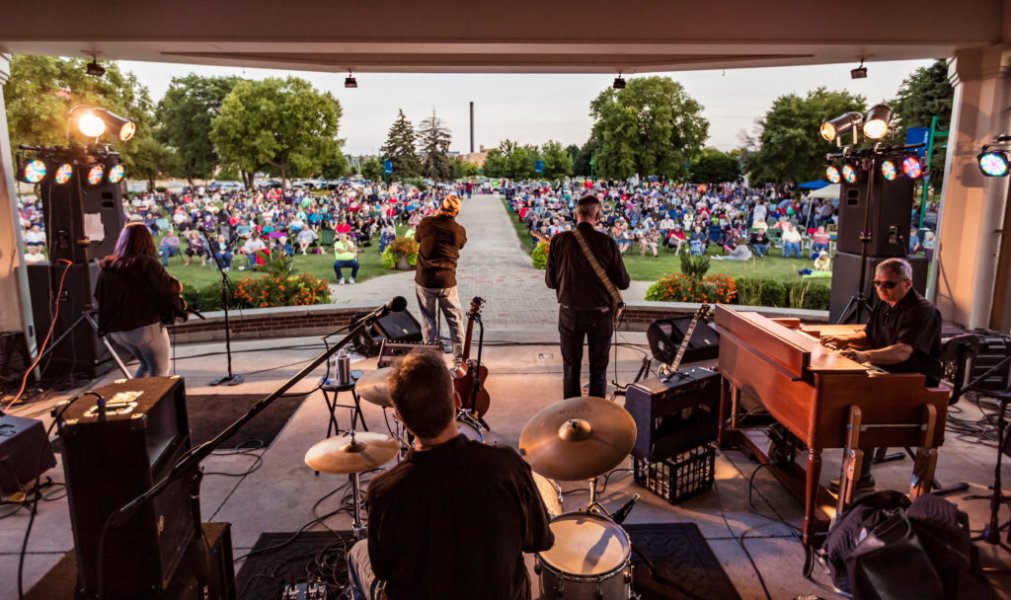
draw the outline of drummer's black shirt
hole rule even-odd
[[[942,375],[940,337],[942,320],[938,309],[914,289],[910,290],[893,308],[884,302],[879,302],[873,311],[866,327],[866,333],[870,349],[876,349],[900,343],[908,344],[913,350],[912,355],[905,361],[896,364],[876,365],[892,373],[921,373],[926,375],[926,386],[937,386]]]
[[[401,463],[369,484],[367,496],[369,558],[376,577],[387,582],[387,594],[391,600],[418,599],[432,600],[467,599],[529,600],[532,594],[522,553],[547,550],[554,544],[547,513],[527,465],[511,448],[490,446],[471,441],[462,435],[446,443],[426,451],[411,451]]]

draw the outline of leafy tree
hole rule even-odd
[[[818,133],[821,122],[849,111],[866,112],[865,99],[845,91],[830,91],[822,87],[810,92],[804,97],[793,94],[781,96],[774,101],[772,106],[759,124],[761,130],[758,139],[759,147],[757,151],[748,153],[745,160],[750,182],[755,184],[770,183],[799,183],[820,178],[825,171],[825,154],[834,151],[836,147],[822,139]]]
[[[211,137],[223,161],[234,163],[243,171],[247,186],[251,186],[253,173],[265,167],[274,167],[285,182],[289,176],[296,173],[306,175],[321,172],[327,156],[337,156],[344,141],[337,138],[341,109],[339,102],[328,92],[318,92],[304,79],[288,77],[238,82],[222,103],[220,113],[212,122]]]
[[[352,168],[349,162],[348,157],[341,152],[340,152],[324,158],[320,174],[324,179],[339,179],[348,175],[352,172]]]
[[[592,135],[580,149],[574,145],[570,146],[570,152],[573,156],[573,175],[578,176],[589,177],[594,174],[591,171],[591,160],[598,145],[596,139]],[[572,147],[576,149],[575,153],[571,152]]]
[[[389,130],[387,140],[380,150],[382,159],[393,160],[393,177],[400,180],[419,176],[422,171],[422,165],[417,155],[415,131],[413,125],[406,119],[403,110],[399,110],[397,118]]]
[[[193,179],[206,179],[212,177],[219,160],[210,136],[212,121],[219,113],[223,102],[240,78],[235,77],[205,77],[193,74],[182,77],[174,77],[165,95],[158,104],[156,114],[160,126],[157,133],[157,139],[175,149],[178,156],[181,173],[192,185]]]
[[[714,148],[706,148],[692,163],[690,167],[690,181],[698,183],[713,183],[732,182],[741,178],[740,151],[724,152]]]
[[[421,153],[422,157],[422,175],[437,180],[443,180],[452,178],[453,172],[448,155],[451,139],[451,134],[441,119],[439,119],[433,109],[432,116],[421,121],[419,128]]]
[[[708,136],[709,123],[702,115],[702,106],[685,91],[682,85],[667,77],[654,76],[630,79],[623,90],[607,89],[591,102],[591,114],[595,120],[592,134],[598,146],[593,155],[598,176],[624,180],[636,174],[640,176],[658,175],[681,181],[687,176],[686,163],[698,154]]]
[[[459,157],[453,157],[450,161],[452,172],[451,178],[456,179],[467,178],[477,176],[480,172],[480,168],[475,164],[462,159]]]
[[[129,147],[129,152],[124,155],[124,167],[132,178],[146,180],[149,192],[155,190],[155,181],[160,175],[175,172],[180,168],[177,154],[151,136],[146,136],[132,141]]]
[[[382,180],[384,173],[384,167],[377,157],[369,157],[361,162],[361,173],[364,178],[373,181],[378,181]]]
[[[486,157],[485,163],[483,167],[483,172],[485,176],[495,178],[506,177],[507,165],[506,156],[501,148],[496,148],[489,151]]]
[[[489,177],[503,177],[515,180],[532,179],[538,177],[536,170],[536,162],[541,156],[536,146],[527,145],[521,146],[517,143],[508,139],[502,141],[497,148],[490,151],[486,159],[484,170],[484,174]]]
[[[933,116],[938,116],[938,128],[943,130],[949,128],[952,110],[954,90],[948,79],[948,68],[946,60],[937,60],[931,66],[918,68],[908,77],[901,84],[896,97],[890,104],[897,118],[896,136],[895,143],[905,143],[906,131],[909,127],[930,127]],[[930,185],[938,193],[943,185],[943,173],[946,155],[945,144],[935,140],[934,149],[931,159]]]
[[[570,176],[572,174],[573,158],[565,148],[557,141],[552,140],[545,143],[541,149],[540,155],[543,162],[543,177],[554,180]]]

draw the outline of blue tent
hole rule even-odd
[[[798,189],[805,190],[819,190],[831,184],[827,181],[823,180],[812,180],[814,181],[805,182],[798,185]]]

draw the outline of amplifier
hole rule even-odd
[[[402,358],[411,352],[416,349],[428,349],[441,353],[441,346],[437,344],[431,344],[404,342],[394,342],[384,339],[380,347],[379,358],[377,362],[377,368],[384,368],[398,364]]]
[[[78,588],[86,598],[98,595],[100,567],[102,600],[163,597],[181,560],[191,549],[200,527],[198,510],[190,501],[198,492],[198,472],[178,479],[136,512],[122,526],[108,527],[101,556],[99,552],[100,537],[108,517],[120,507],[146,491],[170,471],[190,447],[190,441],[183,380],[175,376],[124,380],[92,390],[107,399],[106,411],[101,414],[93,397],[85,396],[67,409],[59,426],[63,447],[63,461],[78,569]]]
[[[635,457],[651,461],[659,461],[714,441],[718,431],[720,384],[717,370],[700,367],[692,367],[680,371],[664,379],[652,378],[630,385],[625,393],[625,408],[631,415],[637,426],[636,440],[632,452]]]
[[[5,415],[0,417],[0,491],[8,495],[14,494],[30,486],[38,475],[56,466],[56,461],[42,422],[38,420]]]
[[[978,378],[997,365],[1011,354],[1011,337],[998,332],[983,329],[979,329],[972,332],[979,337],[979,349],[973,363],[969,379]],[[991,391],[1008,391],[1011,380],[1011,366],[1006,366],[1001,369],[997,369],[977,385],[977,389],[982,392]]]
[[[647,338],[654,358],[668,365],[672,363],[683,340],[686,332],[692,321],[692,317],[675,318],[654,320],[647,329]],[[717,358],[719,354],[719,335],[705,320],[700,320],[693,333],[682,361],[688,363]]]

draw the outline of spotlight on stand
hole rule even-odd
[[[923,168],[921,160],[915,156],[907,156],[902,163],[902,170],[905,175],[911,179],[917,179],[923,175]]]
[[[978,165],[983,175],[989,177],[1003,177],[1008,175],[1009,171],[1009,153],[1005,150],[987,150],[985,146],[983,151],[977,157]]]
[[[22,164],[19,173],[19,177],[23,182],[35,184],[40,182],[47,176],[48,168],[44,161],[37,159],[26,159]]]
[[[841,176],[840,171],[838,167],[834,165],[830,165],[830,166],[826,168],[825,174],[828,181],[833,184],[839,184],[841,180]]]
[[[54,175],[54,182],[58,185],[63,185],[69,182],[73,176],[73,164],[65,162],[58,167]]]
[[[614,80],[612,85],[613,89],[624,89],[626,86],[626,80],[622,78],[620,71],[618,75]]]
[[[344,87],[350,89],[356,89],[358,86],[356,79],[353,75],[350,69],[348,75],[346,78],[344,83]]]
[[[113,133],[119,141],[127,141],[133,138],[136,132],[136,124],[131,120],[104,109],[98,109],[97,112],[99,116],[105,123],[109,131]]]
[[[865,137],[872,140],[879,140],[888,135],[890,122],[892,115],[892,109],[888,106],[884,104],[879,104],[872,107],[867,114],[863,124],[863,132]]]
[[[836,141],[838,145],[841,145],[841,137],[852,130],[854,134],[854,139],[853,144],[857,143],[856,135],[856,130],[863,122],[863,115],[857,112],[848,112],[831,120],[823,122],[820,127],[820,134],[822,138],[829,142]]]
[[[105,109],[84,105],[79,105],[72,108],[69,115],[70,127],[86,138],[99,138],[108,131],[120,141],[127,141],[133,138],[136,131],[136,124],[130,119],[120,116]]]

